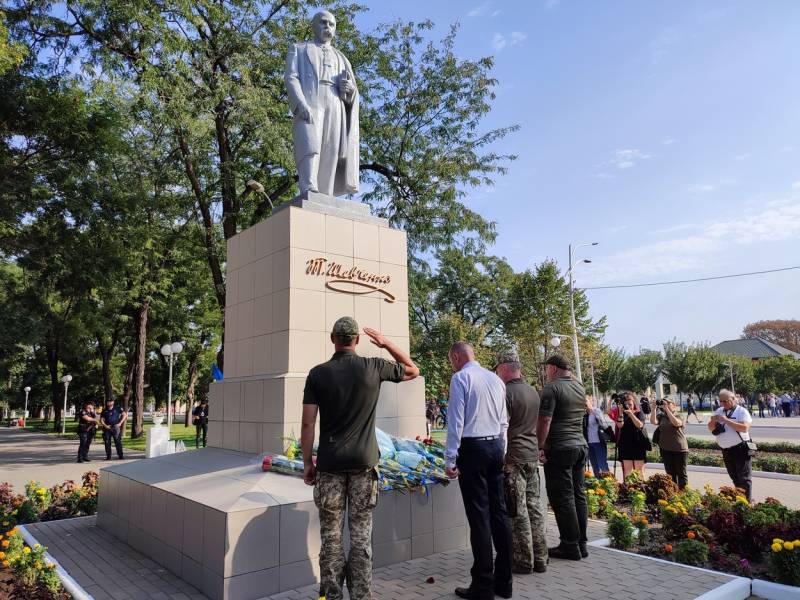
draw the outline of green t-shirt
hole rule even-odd
[[[317,469],[324,472],[368,469],[378,464],[379,451],[375,434],[376,409],[382,381],[401,382],[405,373],[405,366],[380,358],[361,357],[350,351],[335,352],[330,360],[313,368],[306,379],[303,404],[314,404],[318,406],[320,419],[320,435],[317,456]]]
[[[549,433],[544,445],[544,449],[560,449],[588,445],[583,435],[583,418],[585,413],[586,401],[585,391],[581,383],[574,379],[565,377],[556,379],[545,386],[541,394],[540,417],[552,417]]]

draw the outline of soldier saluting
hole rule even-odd
[[[301,435],[305,484],[314,485],[314,500],[319,512],[321,537],[320,562],[320,595],[330,600],[342,600],[345,577],[351,600],[371,600],[372,555],[371,544],[373,510],[377,503],[378,490],[377,486],[379,451],[375,434],[376,411],[381,383],[385,381],[398,382],[414,379],[420,372],[409,356],[395,344],[373,329],[365,328],[365,332],[377,347],[386,349],[396,362],[378,358],[361,357],[355,352],[359,339],[359,326],[352,317],[342,317],[335,322],[330,338],[336,350],[330,360],[313,368],[307,378],[304,392]],[[348,519],[350,538],[350,552],[346,559],[341,541],[345,509],[349,504]],[[312,461],[317,413],[320,417],[320,436],[316,466]]]

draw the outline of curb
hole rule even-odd
[[[800,475],[762,471],[754,471],[752,473],[752,478],[755,479],[759,478],[783,480],[800,482]],[[697,465],[687,465],[687,471],[692,472],[703,472],[727,475],[727,470],[723,468]],[[648,463],[644,466],[664,470],[664,463]],[[609,460],[609,466],[614,464],[614,460]],[[621,467],[621,462],[617,465]]]
[[[44,558],[48,562],[56,565],[56,572],[60,579],[65,590],[71,595],[74,600],[94,600],[93,596],[84,590],[67,572],[60,564],[49,552],[45,552]],[[33,535],[28,531],[24,525],[19,525],[18,527],[25,542],[32,547],[36,544],[39,543]]]

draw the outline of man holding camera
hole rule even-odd
[[[752,498],[751,463],[753,449],[749,431],[752,421],[751,415],[744,407],[737,405],[735,396],[731,391],[724,389],[719,392],[720,407],[715,412],[707,425],[710,432],[715,435],[718,446],[722,449],[723,457],[726,468],[735,486],[744,490],[749,502]]]

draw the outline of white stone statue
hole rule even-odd
[[[333,196],[357,193],[359,180],[359,99],[352,68],[346,57],[331,45],[336,29],[335,17],[329,11],[321,11],[313,17],[312,26],[315,36],[315,42],[300,42],[291,45],[288,51],[284,76],[293,117],[293,135],[300,193],[314,191]]]

